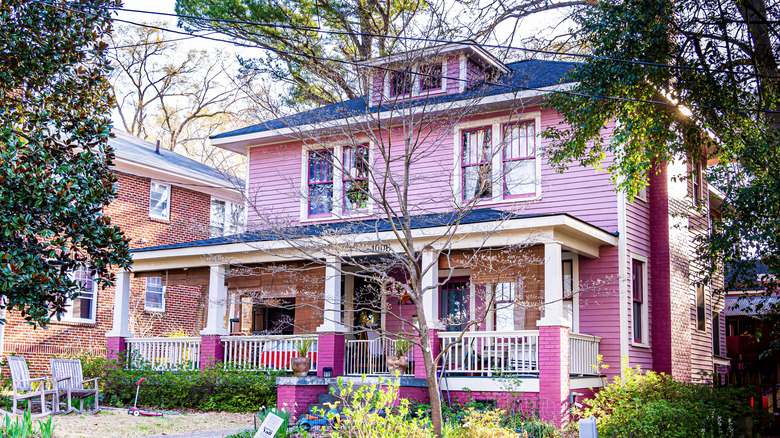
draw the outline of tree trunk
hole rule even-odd
[[[442,415],[442,408],[437,375],[437,368],[434,360],[430,336],[430,332],[426,330],[423,334],[421,341],[423,355],[431,409],[431,421],[434,433],[436,437],[442,437],[443,420]]]

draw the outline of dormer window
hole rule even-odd
[[[407,71],[395,71],[391,73],[390,80],[390,96],[393,97],[401,96],[410,94],[412,90],[412,85],[411,72]]]
[[[420,76],[419,86],[420,92],[440,91],[443,87],[443,66],[440,62],[436,64],[430,64],[421,66],[419,70]]]

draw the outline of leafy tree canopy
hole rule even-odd
[[[0,290],[7,298],[7,307],[18,310],[30,323],[45,325],[51,317],[64,311],[67,301],[81,293],[80,285],[68,274],[80,268],[94,272],[99,285],[105,286],[111,283],[110,266],[129,267],[129,247],[120,230],[101,211],[114,195],[114,178],[109,169],[114,155],[107,142],[110,135],[109,113],[114,103],[106,77],[109,67],[105,54],[106,44],[100,41],[112,30],[109,13],[102,8],[91,14],[72,9],[66,1],[54,7],[27,0],[8,0],[0,3],[0,40],[3,47],[0,69],[0,207]],[[116,6],[112,0],[83,0],[93,6]]]
[[[550,129],[545,134],[554,140],[548,154],[561,170],[571,164],[599,165],[608,150],[617,157],[608,167],[622,187],[633,194],[645,184],[654,164],[682,157],[691,160],[718,162],[712,169],[710,177],[725,193],[721,220],[716,220],[714,233],[702,245],[702,255],[708,259],[708,274],[712,274],[723,261],[730,266],[729,280],[732,287],[755,279],[751,259],[758,257],[780,278],[780,194],[780,142],[778,136],[780,101],[778,63],[780,5],[759,0],[732,1],[658,0],[603,0],[576,13],[577,35],[596,57],[579,66],[573,74],[576,85],[570,94],[555,95],[549,104],[563,114],[565,124],[561,130]],[[613,121],[617,122],[613,139],[602,137],[602,126]]]
[[[325,104],[362,96],[366,89],[365,77],[360,78],[354,74],[357,70],[352,63],[363,61],[391,53],[398,40],[387,36],[401,35],[415,26],[414,18],[432,10],[425,0],[387,0],[378,2],[362,0],[293,0],[286,2],[259,0],[176,0],[176,12],[182,16],[180,22],[189,29],[218,31],[229,36],[240,46],[268,48],[268,55],[255,59],[241,59],[246,71],[268,74],[273,81],[289,85],[288,102]],[[437,27],[437,31],[442,32],[445,28]]]

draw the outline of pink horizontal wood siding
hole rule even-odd
[[[447,94],[454,94],[460,92],[461,82],[459,79],[460,77],[460,56],[450,56],[447,61]]]
[[[579,258],[580,302],[579,307],[580,311],[579,318],[580,333],[596,335],[602,337],[598,352],[603,356],[603,362],[611,367],[605,372],[609,376],[619,375],[621,358],[620,347],[620,330],[619,313],[620,303],[618,267],[619,260],[617,247],[601,246],[599,259]]]
[[[644,369],[652,369],[653,362],[652,357],[652,330],[653,310],[651,294],[649,293],[652,282],[652,263],[650,259],[650,213],[649,202],[635,198],[632,202],[626,202],[626,230],[625,235],[628,254],[628,258],[625,262],[627,266],[626,273],[632,274],[631,268],[632,256],[637,255],[643,256],[648,260],[647,267],[647,287],[645,303],[648,308],[648,337],[646,341],[651,348],[635,346],[630,341],[629,354],[629,361],[631,366],[639,365]],[[623,328],[628,332],[629,340],[633,340],[633,316],[632,286],[631,277],[626,282],[628,289],[628,298],[627,302],[628,310],[628,327]]]
[[[528,215],[567,213],[610,232],[617,232],[617,198],[608,173],[582,167],[572,167],[562,174],[547,166],[547,160],[542,158],[541,182],[542,198],[531,202],[521,200],[508,203],[482,203],[477,207],[492,208]],[[256,147],[251,149],[249,164],[249,200],[258,208],[250,208],[249,215],[250,224],[262,225],[264,221],[258,221],[258,213],[287,221],[291,224],[299,223],[301,204],[301,143],[296,141],[288,144]],[[456,164],[451,126],[426,132],[421,146],[412,153],[412,163],[409,178],[409,209],[414,215],[452,211],[455,187],[454,172]],[[375,133],[388,151],[391,160],[390,171],[395,180],[403,181],[405,147],[403,128],[393,128],[390,133]],[[557,126],[561,119],[557,113],[548,109],[531,108],[526,111],[541,111],[542,131],[548,126]],[[386,197],[395,213],[400,213],[396,193],[388,193]],[[375,169],[383,169],[384,165],[379,153],[374,151]],[[473,120],[489,117],[484,115],[467,118]],[[550,143],[543,138],[541,149]],[[488,116],[492,118],[502,115],[494,113]]]

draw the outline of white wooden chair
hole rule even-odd
[[[82,413],[84,410],[84,399],[94,395],[95,399],[93,413],[99,411],[99,401],[98,378],[91,379],[84,381],[82,367],[80,360],[62,359],[51,359],[50,361],[53,378],[56,382],[59,390],[67,390],[69,401],[71,397],[79,399],[81,408],[76,411]],[[85,383],[92,383],[93,389],[85,388]]]
[[[30,378],[30,375],[26,360],[21,356],[8,356],[6,359],[11,372],[12,384],[12,414],[22,414],[23,412],[18,409],[18,402],[27,400],[27,407],[32,417],[40,417],[50,414],[47,410],[46,401],[47,397],[52,396],[52,410],[51,414],[61,413],[70,411],[70,391],[66,388],[61,391],[54,388],[53,382],[52,378],[48,377]],[[67,394],[68,407],[66,411],[60,411],[59,408],[60,401],[59,396],[62,394]],[[32,401],[37,398],[40,399],[41,414],[32,414]],[[37,381],[39,385],[37,389],[33,389],[33,385]]]

